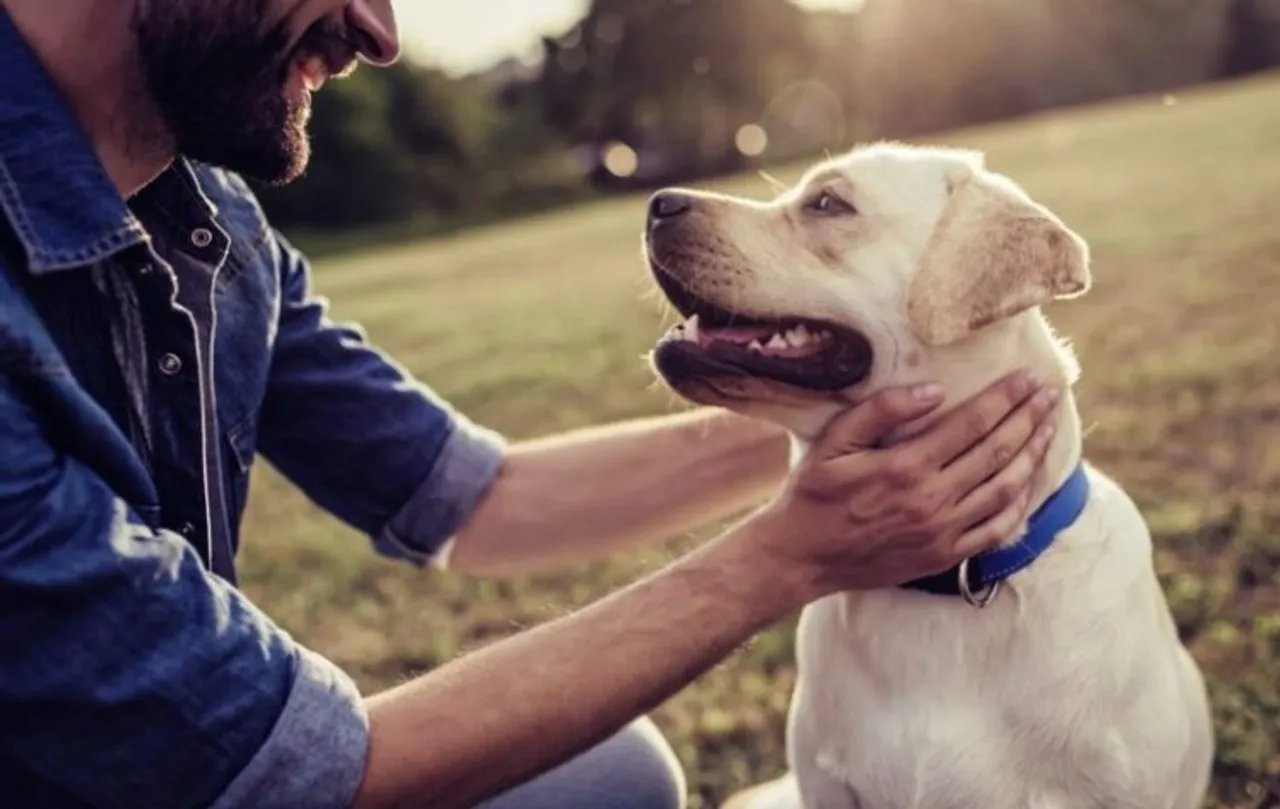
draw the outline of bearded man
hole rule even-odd
[[[708,408],[515,444],[471,422],[351,328],[331,323],[311,287],[309,263],[266,219],[242,177],[285,184],[307,167],[310,96],[359,62],[382,67],[399,57],[395,20],[388,0],[5,0],[0,18],[0,655],[0,792],[6,805],[53,808],[298,807],[680,807],[684,775],[646,713],[764,627],[836,589],[885,586],[943,569],[990,544],[1022,516],[1020,500],[1041,460],[1051,395],[1020,375],[993,387],[922,436],[887,450],[876,439],[940,403],[935,387],[889,392],[833,421],[812,461],[787,474],[787,443],[778,429]],[[364,533],[377,551],[415,565],[446,564],[479,575],[509,575],[621,552],[751,507],[757,510],[685,558],[579,611],[487,647],[384,693],[363,696],[340,668],[293,640],[236,589],[235,561],[251,468],[260,453],[326,511]]]

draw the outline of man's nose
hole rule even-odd
[[[384,67],[392,64],[399,58],[401,50],[394,11],[391,6],[391,0],[351,0],[346,10],[347,23],[361,33],[359,56],[363,61],[378,67]]]

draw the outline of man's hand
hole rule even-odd
[[[766,554],[799,575],[801,587],[819,595],[836,590],[887,587],[946,569],[1010,536],[1027,514],[1032,485],[1054,432],[1050,416],[1060,395],[1052,387],[1040,390],[1021,372],[1005,378],[951,411],[921,434],[888,448],[877,448],[888,433],[938,407],[942,394],[930,388],[887,390],[833,420],[803,462],[792,473],[777,500],[758,516],[770,527],[751,536],[763,538]]]
[[[967,403],[922,435],[889,449],[873,449],[883,436],[938,407],[937,397],[920,399],[902,391],[887,392],[834,421],[771,505],[670,565],[580,610],[498,642],[368,700],[371,729],[369,763],[355,809],[397,809],[411,806],[462,809],[562,762],[655,707],[762,629],[817,597],[839,589],[885,587],[945,568],[1013,531],[1026,508],[1026,491],[1048,443],[1048,432],[1037,433],[1055,399],[1032,397],[1032,387],[1009,379]]]

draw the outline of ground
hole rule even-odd
[[[1280,798],[1280,500],[1272,496],[1280,482],[1280,343],[1274,303],[1280,296],[1280,234],[1275,206],[1280,194],[1280,79],[1264,77],[1166,97],[1142,98],[927,139],[985,149],[991,167],[1010,174],[1090,240],[1094,254],[1095,289],[1086,298],[1057,305],[1048,314],[1074,345],[1085,370],[1077,391],[1087,425],[1087,455],[1134,494],[1154,530],[1157,564],[1182,632],[1210,678],[1219,748],[1210,807],[1275,806]],[[655,381],[642,358],[666,321],[640,259],[643,198],[629,197],[431,241],[319,261],[316,282],[338,318],[359,320],[375,340],[464,411],[514,438],[680,407]],[[321,513],[260,462],[245,530],[246,590],[286,628],[349,670],[366,690],[387,686],[482,644],[585,603],[660,564],[708,533],[683,538],[635,558],[511,584],[412,570],[375,558],[365,540]],[[689,774],[693,807],[711,807],[734,788],[776,774],[782,765],[783,721],[792,681],[790,622],[766,633],[664,705],[657,714]],[[709,185],[767,195],[765,181],[753,176]],[[801,166],[774,173],[792,179]]]

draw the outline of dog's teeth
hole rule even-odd
[[[698,315],[694,314],[686,321],[685,325],[684,334],[686,339],[694,342],[698,341],[699,336],[698,331]]]
[[[768,348],[779,349],[788,347],[788,341],[780,334],[774,333],[766,344]]]
[[[801,325],[787,332],[785,336],[788,343],[794,347],[802,347],[812,340],[812,336],[803,325]]]
[[[749,343],[748,348],[751,351],[755,352],[759,352],[763,351],[763,347],[758,339],[754,339]]]

